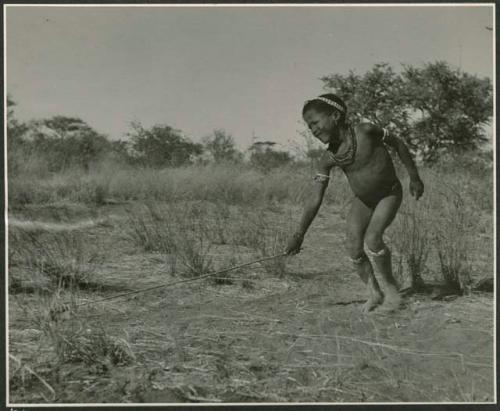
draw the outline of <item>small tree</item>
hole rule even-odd
[[[31,148],[31,152],[44,156],[49,165],[50,170],[57,171],[64,169],[68,167],[78,166],[88,170],[92,163],[102,158],[109,152],[111,145],[107,138],[93,129],[81,119],[76,117],[56,116],[48,119],[32,121],[29,126],[29,144]]]
[[[26,149],[23,137],[27,131],[29,126],[15,118],[14,108],[16,104],[10,96],[7,96],[7,148],[8,152],[7,154],[8,172],[15,174],[26,156]]]
[[[446,62],[436,62],[420,68],[405,66],[402,74],[405,84],[405,98],[417,114],[413,126],[413,132],[425,160],[433,160],[440,149],[454,150],[465,150],[476,149],[485,139],[484,127],[489,121],[493,113],[492,88],[491,81],[487,78],[481,79],[475,76],[465,73],[458,69],[452,69]]]
[[[155,125],[149,129],[145,129],[139,122],[133,122],[131,125],[132,131],[126,134],[131,139],[133,151],[133,156],[138,164],[145,166],[157,167],[170,166],[179,166],[190,162],[190,157],[194,155],[198,155],[202,153],[203,149],[201,145],[192,142],[182,136],[180,131],[173,128],[167,125]]]
[[[271,169],[288,164],[293,160],[289,152],[274,150],[274,146],[276,143],[268,141],[254,143],[250,148],[250,161],[251,165],[263,171],[268,171]]]
[[[211,135],[203,138],[203,142],[205,149],[211,154],[215,162],[232,161],[240,161],[243,155],[236,149],[233,137],[224,130],[222,129],[214,130],[214,131]]]
[[[363,75],[358,75],[351,71],[346,75],[334,74],[323,77],[324,88],[337,94],[346,101],[350,117],[358,121],[365,119],[387,128],[405,140],[413,151],[421,154],[424,161],[432,161],[441,149],[448,151],[475,149],[485,139],[484,127],[492,118],[492,85],[488,78],[481,79],[477,77],[452,68],[445,61],[428,64],[420,68],[403,65],[403,71],[399,74],[385,63],[377,64]]]
[[[7,133],[8,143],[10,144],[18,142],[22,136],[27,130],[27,125],[15,118],[14,108],[16,104],[13,99],[9,96],[7,96]]]
[[[119,140],[115,140],[110,142],[111,146],[111,152],[112,158],[120,162],[125,163],[131,164],[134,160],[131,153],[133,152],[132,145],[130,141]]]
[[[335,74],[326,76],[322,78],[325,90],[335,93],[344,100],[348,108],[348,117],[358,122],[367,120],[396,132],[405,140],[409,140],[411,130],[408,105],[403,92],[405,86],[401,77],[386,63],[379,63],[363,75],[358,75],[352,70],[347,75]]]

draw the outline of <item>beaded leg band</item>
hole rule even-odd
[[[367,247],[367,252],[370,256],[375,257],[380,257],[384,256],[390,252],[389,248],[385,245],[384,246],[381,250],[377,251],[374,251]]]

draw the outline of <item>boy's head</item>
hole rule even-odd
[[[324,143],[329,143],[331,138],[335,133],[340,125],[344,124],[346,119],[347,107],[340,97],[330,93],[331,94],[324,94],[306,102],[303,108],[302,113],[304,120],[313,133],[315,137]]]

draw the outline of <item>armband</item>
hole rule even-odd
[[[327,182],[330,178],[329,176],[324,174],[318,173],[312,179],[316,182],[322,183]]]

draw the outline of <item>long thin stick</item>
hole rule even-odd
[[[77,303],[77,307],[86,305],[110,300],[135,294],[151,291],[156,289],[169,287],[177,284],[197,281],[201,279],[205,278],[230,271],[237,269],[260,262],[280,257],[287,255],[286,253],[282,253],[272,256],[266,257],[235,266],[230,267],[219,271],[213,272],[193,278],[176,281],[170,283],[158,285],[143,289],[133,291],[112,296],[96,300],[88,301],[78,304]]]

